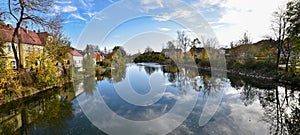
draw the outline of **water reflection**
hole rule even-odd
[[[167,113],[171,112],[177,102],[187,103],[177,111],[183,113],[187,112],[191,99],[198,95],[198,99],[194,108],[183,123],[169,134],[300,134],[300,94],[299,89],[288,85],[278,84],[275,82],[230,75],[226,78],[212,78],[209,72],[193,68],[170,65],[145,64],[137,64],[117,65],[118,69],[113,69],[107,73],[97,77],[102,79],[96,81],[94,77],[86,78],[83,80],[74,81],[74,85],[67,85],[62,88],[44,92],[23,100],[0,106],[0,134],[105,134],[93,125],[85,115],[82,106],[80,106],[79,100],[86,99],[87,106],[90,106],[96,109],[103,109],[93,104],[92,97],[96,97],[100,93],[104,100],[102,104],[106,104],[118,115],[127,119],[141,122],[154,119],[162,116]],[[143,107],[130,104],[120,98],[114,89],[113,84],[123,82],[131,73],[135,74],[133,78],[129,78],[133,83],[131,83],[140,94],[144,94],[151,88],[145,84],[151,75],[159,73],[165,78],[166,91],[162,98],[154,104],[150,106]],[[217,94],[222,87],[228,87],[228,90],[224,91],[224,97],[221,104],[213,118],[203,127],[198,126],[199,117],[207,100],[208,94]],[[122,127],[126,127],[124,123],[116,123],[110,122],[111,118],[98,122],[110,128],[115,129]],[[147,128],[142,125],[140,127],[127,132],[129,133],[150,133]],[[159,122],[157,130],[169,130],[168,121],[163,120]],[[145,83],[135,83],[134,82],[144,82]],[[178,124],[175,120],[174,124]]]
[[[247,80],[244,78],[235,78],[231,80],[238,80],[233,82],[237,85],[233,85],[240,93],[240,98],[242,102],[243,102],[245,106],[252,105],[254,101],[259,101],[261,106],[263,109],[263,115],[262,120],[270,124],[269,129],[270,134],[300,134],[300,110],[299,112],[300,104],[300,93],[298,89],[287,85],[277,84],[275,82],[267,83],[263,83],[266,81],[249,79]]]
[[[73,91],[69,91],[69,85],[59,89],[55,89],[51,91],[42,93],[32,97],[26,99],[20,102],[15,102],[2,106],[0,112],[0,133],[3,134],[36,134],[34,133],[41,134],[39,133],[64,134],[64,128],[68,126],[67,121],[73,119],[74,116],[72,112],[73,112],[72,104],[70,102],[75,95]]]

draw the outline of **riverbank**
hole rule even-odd
[[[227,70],[223,72],[225,72],[228,74],[242,76],[244,77],[258,79],[263,80],[270,81],[278,83],[286,84],[296,86],[300,86],[300,76],[298,76],[294,74],[283,74],[285,73],[277,74],[273,74],[269,73],[262,74],[258,72],[253,71],[251,72],[243,72],[242,69],[225,69]],[[201,66],[194,64],[190,64],[178,63],[175,65],[179,66],[193,68],[197,68],[201,70],[205,70],[206,71],[211,72],[211,67],[199,67]],[[219,69],[215,69],[213,70],[217,70]]]
[[[26,89],[24,90],[28,92],[23,92],[21,96],[10,98],[12,99],[6,100],[0,99],[0,108],[3,105],[13,102],[29,97],[40,93],[43,92],[53,89],[58,88],[60,88],[67,84],[72,83],[73,83],[73,81],[70,81],[66,82],[54,85],[55,86],[48,86],[44,88],[37,90],[36,88],[32,87],[23,87],[23,89]]]

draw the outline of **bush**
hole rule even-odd
[[[144,53],[135,58],[134,61],[135,63],[148,62],[163,64],[167,63],[165,62],[170,62],[172,61],[168,60],[169,59],[160,53],[158,52],[147,52],[145,53]],[[169,61],[166,61],[167,60]]]

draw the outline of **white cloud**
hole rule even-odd
[[[71,1],[67,1],[63,0],[65,1],[55,1],[55,3],[64,4],[71,4],[73,2]]]
[[[57,5],[53,5],[53,9],[56,11],[60,11],[61,7]]]
[[[213,18],[215,22],[211,23],[212,27],[216,34],[221,44],[228,45],[232,41],[238,40],[242,36],[244,32],[249,31],[250,35],[254,42],[261,40],[265,35],[270,33],[270,29],[272,13],[277,10],[278,6],[284,4],[286,0],[262,0],[264,1],[258,0],[200,0],[191,4],[198,8],[202,14],[209,14],[205,16],[208,17],[212,15],[217,15],[215,14],[221,15]],[[204,18],[207,20],[212,18]]]
[[[198,0],[200,1],[193,2],[192,5],[196,7],[203,7],[204,8],[210,6],[214,6],[222,4],[225,0]]]
[[[159,21],[166,21],[176,18],[190,18],[193,14],[193,12],[189,10],[181,9],[177,9],[177,10],[171,13],[164,13],[160,15],[153,17],[154,20]]]
[[[66,6],[62,8],[62,12],[73,12],[77,10],[77,7],[72,6],[68,5],[69,6]]]
[[[149,10],[153,10],[161,8],[165,7],[164,6],[162,2],[162,0],[141,0],[141,2],[143,9],[142,7],[142,12],[148,12]]]
[[[92,0],[79,0],[80,4],[81,3],[83,7],[84,8],[88,10],[92,8],[94,4],[94,1]]]
[[[97,13],[98,12],[93,12],[87,11],[89,12],[83,13],[89,16],[90,17],[92,17],[96,15]]]
[[[162,31],[166,32],[172,30],[169,28],[163,27],[158,29],[161,31]]]
[[[79,0],[80,3],[85,7],[87,7],[88,6],[86,2],[83,0]]]
[[[84,18],[79,14],[78,13],[76,14],[75,14],[74,13],[70,15],[69,18],[71,17],[84,21],[88,21]]]
[[[160,6],[161,8],[164,7],[162,3],[162,0],[142,0],[142,3],[146,5],[151,4],[156,4]]]
[[[269,34],[270,30],[271,21],[272,13],[277,10],[278,6],[282,4],[283,0],[263,0],[265,1],[257,0],[249,0],[245,1],[237,0],[229,0],[222,4],[226,10],[225,11],[222,15],[222,17],[217,22],[227,24],[231,25],[228,27],[224,27],[221,31],[217,30],[216,34],[220,34],[218,36],[222,43],[224,43],[229,44],[230,40],[236,40],[241,37],[244,32],[248,31],[251,35],[254,41],[255,42],[262,39],[264,35]],[[227,40],[222,37],[226,37],[227,35]],[[226,32],[227,34],[224,33]],[[233,36],[228,36],[231,35]]]

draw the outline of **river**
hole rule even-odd
[[[245,135],[250,134],[298,134],[300,131],[300,93],[298,88],[269,81],[230,75],[226,78],[217,78],[211,77],[210,73],[193,68],[160,65],[153,63],[145,63],[135,64],[129,63],[124,67],[112,70],[111,74],[104,76],[100,76],[97,81],[93,77],[76,81],[72,84],[65,85],[64,87],[51,90],[14,102],[0,106],[0,134],[41,134],[45,135],[62,134],[158,134],[164,133],[173,134],[224,134],[237,135],[241,134]],[[208,122],[203,122],[199,124],[200,117],[208,118]],[[219,98],[221,102],[216,102]]]

